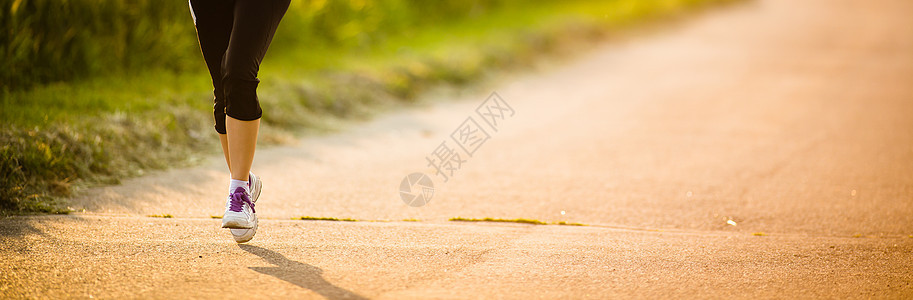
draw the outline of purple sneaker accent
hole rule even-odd
[[[253,213],[256,213],[253,202],[249,199],[249,195],[242,187],[238,187],[230,196],[231,202],[230,200],[230,205],[229,210],[235,212],[241,212],[243,204],[246,203],[249,205]]]

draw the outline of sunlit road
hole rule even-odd
[[[260,231],[251,243],[238,246],[211,216],[222,213],[227,174],[221,156],[214,156],[201,167],[163,172],[125,181],[122,185],[88,190],[71,205],[82,212],[66,216],[0,218],[0,297],[37,297],[240,298],[273,296],[344,298],[561,298],[656,297],[745,298],[768,297],[913,298],[913,2],[902,0],[853,1],[847,0],[758,0],[723,8],[638,36],[611,41],[561,65],[507,79],[491,87],[432,102],[436,104],[389,113],[336,134],[306,138],[297,145],[260,150],[253,171],[264,178],[264,192],[256,209],[261,217]],[[400,181],[414,171],[430,175],[435,193],[427,205],[411,208],[399,198]],[[475,110],[495,90],[511,108],[492,126]],[[586,226],[451,222],[456,217],[578,222]],[[444,180],[429,163],[452,153],[462,153]],[[289,220],[303,216],[353,218],[360,222]],[[460,130],[469,117],[478,127]],[[171,213],[172,219],[146,217]]]

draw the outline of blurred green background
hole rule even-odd
[[[68,211],[64,199],[80,187],[118,183],[122,178],[141,175],[146,170],[190,165],[219,151],[211,120],[212,87],[196,39],[187,1],[115,0],[0,0],[0,140],[0,214]],[[261,67],[259,93],[264,113],[260,139],[262,145],[286,143],[307,132],[335,130],[342,121],[363,119],[390,107],[422,101],[421,93],[438,86],[463,86],[486,81],[494,73],[527,68],[543,57],[568,56],[636,24],[683,15],[686,11],[732,0],[523,0],[293,0]]]
[[[70,80],[92,76],[107,76],[141,72],[151,67],[181,72],[200,68],[200,59],[187,1],[114,0],[3,0],[1,48],[5,58],[1,63],[3,88],[18,89],[49,82]],[[447,0],[429,1],[407,0],[317,0],[313,1],[293,1],[271,48],[275,51],[305,50],[309,48],[364,48],[373,46],[391,37],[418,30],[426,26],[452,22],[460,19],[478,17],[492,11],[507,7],[539,6],[545,0]]]

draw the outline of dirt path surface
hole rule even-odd
[[[264,192],[257,206],[261,230],[251,243],[238,246],[211,216],[222,213],[227,174],[220,156],[198,168],[174,170],[125,181],[123,185],[93,189],[72,204],[85,212],[62,216],[0,218],[0,297],[118,297],[169,298],[178,295],[204,298],[285,296],[309,298],[503,298],[810,297],[913,298],[913,15],[913,2],[900,0],[855,1],[845,0],[758,0],[718,10],[642,38],[609,43],[556,69],[512,79],[494,88],[515,112],[498,121],[497,132],[475,111],[489,93],[471,94],[430,106],[395,112],[341,133],[305,139],[299,145],[259,150],[253,170],[264,179]],[[427,164],[441,144],[459,150],[451,135],[471,116],[489,136],[445,183]],[[435,191],[430,203],[421,207],[405,206],[398,192],[402,178],[414,171],[432,175]],[[454,216],[576,222],[587,226],[449,222]],[[301,216],[353,218],[361,222],[292,221]],[[149,218],[154,214],[172,214],[175,219]]]

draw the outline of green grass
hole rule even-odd
[[[462,222],[491,222],[512,223],[516,223],[538,225],[554,225],[577,226],[587,226],[584,224],[567,222],[563,221],[551,223],[543,222],[538,220],[518,218],[519,219],[508,219],[486,218],[481,219],[469,218],[455,217],[449,219],[449,221]],[[302,216],[304,217],[292,218],[292,220],[319,221],[335,221],[358,222],[362,221],[365,222],[389,222],[384,220],[360,220],[348,218],[322,217]],[[421,222],[421,220],[415,219],[403,219],[404,222]],[[213,218],[217,218],[214,215]]]
[[[186,1],[122,0],[65,1],[48,0],[0,0],[0,52],[6,58],[0,61],[0,89],[19,90],[37,84],[59,81],[71,81],[86,77],[115,74],[119,76],[146,71],[152,66],[172,71],[186,71],[198,68],[199,61],[193,25]],[[338,50],[376,44],[398,33],[434,24],[445,23],[473,17],[501,8],[523,5],[538,5],[550,0],[443,0],[433,1],[411,0],[362,0],[316,1],[303,0],[292,2],[271,47],[277,50],[322,47],[329,47]]]
[[[260,98],[264,113],[260,144],[282,144],[303,133],[332,131],[341,120],[362,120],[393,106],[414,104],[421,93],[439,85],[463,85],[483,81],[489,72],[522,68],[547,55],[570,53],[619,30],[644,21],[676,15],[688,9],[730,0],[615,0],[598,2],[585,1],[543,2],[517,9],[497,6],[434,26],[399,26],[399,30],[352,37],[337,29],[325,42],[292,41],[272,47],[261,68]],[[211,125],[211,87],[202,58],[197,58],[197,68],[154,68],[140,72],[122,72],[109,76],[75,77],[71,81],[39,85],[28,89],[0,89],[0,168],[0,210],[1,214],[32,212],[66,212],[60,199],[83,187],[101,184],[116,184],[123,178],[140,175],[144,170],[188,166],[219,150]],[[294,40],[293,30],[296,18],[289,16],[280,28],[276,40]],[[367,36],[370,42],[357,42]]]
[[[477,218],[469,218],[455,217],[449,219],[449,221],[460,222],[491,222],[512,223],[516,223],[538,225],[550,225],[573,226],[586,226],[585,224],[579,223],[570,222],[562,221],[549,223],[533,219],[526,219],[522,218],[512,219],[506,219],[492,218],[488,217],[479,219]]]
[[[561,221],[559,222],[553,223],[551,224],[557,225],[574,226],[586,226],[585,224],[579,223],[569,222]]]
[[[351,222],[355,222],[359,220],[349,218],[345,218],[325,217],[319,217],[305,216],[301,216],[303,217],[296,218],[292,218],[292,220],[296,220],[315,221],[338,221]]]
[[[157,218],[173,218],[173,215],[169,214],[162,214],[160,215],[148,215],[148,217]]]
[[[507,219],[487,218],[479,219],[473,218],[469,218],[455,217],[449,219],[449,221],[462,222],[496,222],[513,223],[517,223],[537,225],[548,225],[548,223],[537,220],[531,219],[525,219],[521,218],[515,219]]]

